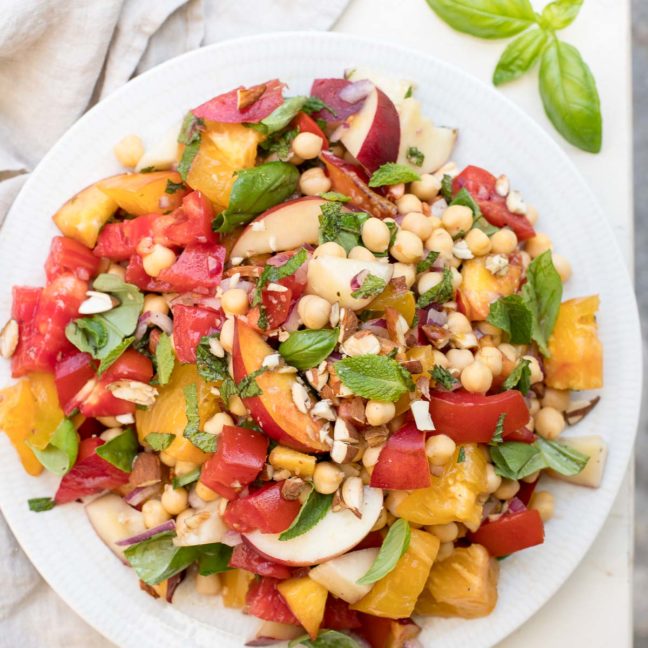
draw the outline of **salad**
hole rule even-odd
[[[80,500],[99,537],[131,569],[145,591],[170,602],[179,583],[263,621],[250,646],[290,640],[292,645],[397,648],[415,645],[421,617],[481,617],[495,609],[501,559],[544,542],[554,510],[551,479],[597,488],[602,478],[607,449],[602,437],[562,435],[595,407],[600,396],[571,394],[602,387],[602,348],[596,333],[597,295],[562,300],[572,266],[535,227],[539,215],[505,176],[450,161],[458,130],[436,126],[423,114],[412,85],[357,69],[340,78],[314,80],[309,96],[290,96],[280,80],[234,89],[189,111],[180,125],[147,150],[134,134],[115,145],[115,157],[129,171],[98,181],[70,199],[52,216],[62,235],[54,237],[45,264],[45,287],[14,286],[11,318],[0,332],[0,354],[10,360],[15,384],[0,391],[0,428],[9,436],[27,472],[35,477],[45,469],[61,478],[56,493],[28,501],[37,513]]]

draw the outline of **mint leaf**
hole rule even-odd
[[[275,153],[280,161],[287,161],[292,153],[291,146],[292,142],[299,133],[298,129],[294,128],[286,131],[274,133],[268,136],[268,138],[259,144],[259,149],[268,154]]]
[[[427,307],[431,304],[441,305],[453,299],[454,295],[453,279],[451,270],[446,267],[443,271],[443,276],[441,282],[431,288],[427,291],[420,295],[417,301],[417,308],[422,309]]]
[[[465,447],[461,446],[458,453],[456,463],[459,464],[465,462]]]
[[[173,477],[172,481],[172,485],[174,489],[180,488],[192,483],[196,482],[199,478],[202,470],[198,467],[182,475],[177,475]]]
[[[322,110],[326,110],[332,114],[333,116],[337,116],[337,112],[329,105],[317,97],[309,96],[302,107],[302,111],[309,115],[315,112],[318,112]]]
[[[394,569],[400,559],[408,549],[411,537],[411,530],[408,522],[401,518],[396,521],[390,528],[386,536],[375,560],[368,572],[357,581],[358,584],[365,585],[374,583],[382,579]]]
[[[406,156],[407,160],[412,164],[416,166],[420,167],[424,164],[425,155],[418,148],[414,146],[407,147]]]
[[[271,283],[275,283],[297,272],[302,265],[308,260],[308,255],[305,249],[302,248],[283,264],[279,266],[274,266],[266,264],[262,273],[257,283],[252,301],[253,306],[258,305],[262,303],[262,289],[267,285]]]
[[[370,273],[364,278],[361,287],[355,290],[351,294],[352,298],[362,299],[376,296],[383,292],[386,286],[386,282],[381,278]]]
[[[439,252],[435,251],[430,251],[424,259],[417,263],[416,269],[416,273],[419,274],[428,271],[433,265],[439,256]]]
[[[288,364],[300,370],[306,370],[318,365],[329,356],[336,346],[339,334],[339,328],[314,330],[308,329],[295,331],[279,346],[278,351]]]
[[[350,197],[338,192],[333,191],[329,191],[320,194],[320,197],[326,200],[336,202],[347,203],[352,199]]]
[[[39,498],[33,498],[28,500],[28,506],[30,511],[37,512],[42,512],[47,511],[52,509],[56,506],[56,502],[52,498],[48,497],[41,497]]]
[[[267,371],[267,368],[263,367],[254,371],[243,378],[237,386],[238,395],[242,398],[249,398],[262,395],[263,393],[256,381],[256,378],[263,373]]]
[[[342,383],[355,394],[373,400],[395,402],[404,394],[415,389],[410,375],[394,360],[385,356],[373,355],[360,355],[362,356],[348,357],[335,363],[335,370]]]
[[[290,641],[288,645],[289,648],[294,648],[301,645],[305,648],[362,648],[360,643],[350,636],[341,632],[333,630],[323,630],[318,635],[316,639],[310,639],[308,635],[304,635]]]
[[[28,442],[29,446],[34,453],[40,463],[49,471],[58,476],[63,476],[69,471],[76,461],[78,455],[79,443],[79,438],[73,423],[70,419],[64,418],[55,429],[45,449],[39,449]]]
[[[178,191],[184,189],[184,182],[176,183],[169,179],[167,180],[167,184],[165,189],[165,193],[170,194],[174,194]]]
[[[229,400],[234,396],[238,396],[238,390],[235,382],[231,378],[228,374],[221,384],[219,388],[220,393],[220,397],[226,407],[228,407]]]
[[[512,295],[501,298],[495,302],[491,303],[489,313],[487,317],[487,322],[505,331],[509,336],[509,341],[513,344],[529,344],[531,339],[533,320],[533,314],[520,295]]]
[[[333,498],[333,494],[327,495],[323,495],[312,489],[308,497],[302,506],[297,516],[289,527],[279,535],[279,541],[289,540],[304,534],[314,527],[326,514],[329,510],[331,506]]]
[[[270,134],[281,130],[287,126],[302,109],[308,98],[304,96],[287,97],[284,102],[260,122],[266,129],[266,133]]]
[[[506,417],[506,413],[504,412],[499,415],[494,433],[489,444],[491,446],[495,446],[499,445],[503,443],[503,439],[504,421]]]
[[[388,185],[393,185],[401,183],[408,183],[413,181],[420,180],[420,175],[407,166],[391,162],[388,162],[377,169],[372,175],[368,183],[369,187],[378,187]]]
[[[169,381],[175,366],[175,353],[171,339],[164,331],[160,336],[157,345],[155,355],[159,385],[166,385]]]
[[[499,60],[493,75],[493,84],[497,86],[517,79],[533,67],[540,57],[548,38],[547,33],[540,29],[531,29],[518,37],[507,46]]]
[[[342,205],[338,202],[330,202],[321,205],[321,213],[319,217],[319,243],[322,244],[331,241],[339,243],[348,253],[351,249],[359,244],[361,238],[362,226],[371,216],[363,212],[344,212]]]
[[[185,386],[183,390],[185,398],[185,410],[187,422],[182,435],[189,440],[194,446],[205,452],[214,452],[216,448],[216,442],[217,440],[215,435],[200,431],[200,419],[198,405],[196,384],[190,384]]]
[[[196,349],[196,362],[199,375],[206,381],[211,382],[223,380],[229,375],[226,356],[218,357],[211,352],[210,345],[210,340],[214,339],[219,340],[217,335],[211,336],[203,336],[200,341]]]
[[[441,183],[441,194],[448,204],[452,201],[453,195],[452,184],[453,186],[453,177],[447,174],[444,174]]]
[[[448,370],[439,365],[435,365],[430,372],[431,377],[434,379],[437,385],[450,392],[459,382]]]
[[[517,389],[524,395],[528,394],[531,384],[530,360],[523,358],[519,362],[515,368],[502,384],[502,391]]]
[[[175,434],[151,432],[147,435],[144,440],[149,447],[156,451],[160,452],[169,447],[175,438]]]
[[[96,454],[105,460],[124,472],[131,472],[133,462],[138,450],[138,442],[135,434],[131,428],[128,428],[118,436],[96,448]]]
[[[190,111],[185,117],[177,141],[185,146],[180,160],[177,167],[177,170],[183,181],[186,181],[194,159],[199,151],[201,142],[201,135],[204,130],[204,123],[202,119],[195,117]]]

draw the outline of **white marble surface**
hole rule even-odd
[[[604,144],[602,152],[596,156],[581,152],[560,139],[545,116],[537,90],[537,75],[534,71],[524,79],[504,88],[503,92],[521,106],[561,144],[589,182],[607,213],[631,270],[633,245],[631,72],[630,55],[630,9],[628,0],[596,0],[584,4],[580,17],[560,35],[579,48],[597,79],[603,107],[604,123]],[[533,618],[501,644],[500,648],[536,647],[571,648],[578,646],[623,648],[632,645],[631,577],[633,550],[633,475],[628,474],[608,522],[577,570],[551,601]],[[483,41],[457,33],[440,21],[423,0],[353,0],[333,30],[381,39],[425,51],[445,60],[488,82],[505,43],[498,41]],[[534,1],[534,6],[539,10],[545,3]]]

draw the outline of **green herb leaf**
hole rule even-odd
[[[430,372],[431,377],[434,379],[437,385],[450,392],[459,382],[448,370],[439,365],[435,365]]]
[[[547,33],[540,29],[531,29],[518,37],[507,46],[498,62],[493,75],[493,84],[497,86],[517,79],[533,67],[539,59],[548,38]]]
[[[287,161],[292,153],[291,144],[299,132],[297,128],[275,133],[268,136],[268,138],[259,144],[259,148],[267,154],[275,153],[280,161]]]
[[[198,559],[198,570],[200,575],[204,576],[208,576],[213,574],[225,572],[230,570],[229,562],[233,552],[233,547],[220,543],[210,543],[212,544],[200,545],[200,555]]]
[[[234,396],[238,396],[238,390],[235,382],[234,382],[228,374],[221,384],[219,389],[220,393],[220,397],[227,408],[230,399]]]
[[[361,648],[361,645],[355,639],[348,635],[338,631],[332,630],[325,630],[320,632],[316,640],[310,639],[308,635],[304,635],[290,641],[289,648],[294,648],[298,646],[302,646],[306,648]]]
[[[306,329],[292,332],[286,340],[280,344],[278,350],[287,363],[302,371],[317,366],[328,357],[335,347],[339,336],[339,328],[314,330]]]
[[[136,435],[131,428],[128,428],[118,436],[96,448],[96,454],[116,467],[124,472],[131,472],[133,462],[138,450],[138,443]]]
[[[189,472],[182,475],[174,476],[172,480],[172,485],[174,489],[180,488],[193,483],[199,479],[201,472],[200,468],[195,468]]]
[[[351,249],[359,244],[361,238],[362,226],[371,216],[363,212],[344,212],[342,205],[338,202],[329,202],[320,206],[321,213],[319,217],[319,243],[322,244],[331,241],[339,243],[348,253]]]
[[[100,375],[104,373],[131,345],[135,340],[134,335],[129,337],[125,338],[106,355],[102,359],[97,370],[97,374]]]
[[[473,213],[473,221],[471,229],[479,229],[489,236],[498,231],[498,228],[490,224],[483,215],[477,203],[469,192],[464,188],[462,188],[450,203],[450,206],[459,205],[469,207]]]
[[[335,363],[335,370],[342,383],[355,394],[369,399],[387,402],[394,402],[407,392],[414,391],[415,387],[408,372],[404,371],[400,364],[394,360],[385,356],[373,355],[363,355],[345,358]]]
[[[537,447],[541,453],[547,468],[552,469],[560,474],[567,476],[572,476],[580,473],[586,466],[590,458],[586,455],[575,449],[556,441],[547,440],[539,436],[533,445]]]
[[[458,453],[456,463],[459,464],[465,462],[465,447],[461,446]]]
[[[490,448],[489,447],[491,459],[494,465],[497,474],[508,479],[517,480],[532,474],[546,467],[542,455],[535,444],[528,444],[516,442],[507,442]]]
[[[33,498],[28,500],[28,506],[30,511],[37,512],[42,512],[47,511],[52,509],[56,506],[56,502],[52,498],[48,497],[41,497],[39,498]]]
[[[408,522],[401,518],[391,526],[375,560],[368,572],[356,582],[361,585],[366,585],[374,583],[383,578],[395,568],[398,562],[407,550],[409,546],[411,537],[411,530]]]
[[[318,112],[322,110],[326,110],[332,114],[333,116],[337,116],[337,112],[329,105],[317,97],[310,96],[306,98],[304,105],[302,107],[302,111],[309,115],[315,112]]]
[[[174,533],[170,532],[165,532],[144,541],[130,546],[123,552],[126,558],[140,579],[150,585],[154,585],[179,573],[191,565],[200,555],[199,546],[176,547],[173,542]]]
[[[502,385],[502,391],[517,389],[524,395],[528,394],[531,384],[530,360],[522,358],[511,373],[506,379]]]
[[[420,175],[407,166],[391,162],[388,162],[377,169],[372,175],[369,181],[369,187],[378,187],[386,185],[393,185],[401,183],[408,183],[413,181],[420,180]]]
[[[387,284],[383,279],[370,273],[364,278],[361,286],[350,294],[354,298],[361,299],[373,297],[378,295],[384,291]]]
[[[159,338],[155,353],[158,379],[160,385],[166,385],[169,381],[175,366],[175,353],[171,339],[164,331]]]
[[[529,344],[531,339],[533,320],[533,314],[520,295],[511,295],[506,297],[501,298],[495,302],[491,303],[487,321],[493,325],[504,330],[509,336],[509,341],[513,344]]]
[[[549,356],[548,341],[554,328],[559,311],[563,288],[561,279],[552,262],[551,251],[547,250],[532,261],[527,268],[527,281],[522,288],[522,299],[533,315],[532,336],[543,355]]]
[[[419,274],[428,271],[433,265],[439,256],[439,252],[435,251],[430,251],[424,259],[417,263],[416,269],[416,273]]]
[[[183,390],[185,398],[185,409],[187,422],[182,435],[189,440],[194,446],[205,452],[214,452],[216,448],[216,442],[217,440],[215,435],[200,431],[200,419],[198,407],[196,384],[190,384],[185,386]]]
[[[453,180],[452,176],[444,173],[441,183],[441,192],[443,197],[449,205],[452,200],[453,196],[453,192],[452,188]]]
[[[183,181],[186,181],[189,172],[194,159],[200,149],[201,139],[201,135],[204,129],[204,123],[202,119],[196,117],[190,112],[185,116],[178,138],[178,142],[185,145],[181,159],[177,166],[177,170]]]
[[[428,4],[440,18],[450,25],[455,30],[475,36],[488,39],[506,38],[517,34],[523,31],[534,23],[536,18],[533,8],[529,0],[427,0]]]
[[[406,155],[407,160],[412,164],[416,166],[420,167],[424,164],[425,155],[417,147],[411,146],[407,148]]]
[[[494,433],[489,444],[491,446],[496,446],[502,444],[503,442],[504,421],[506,417],[506,413],[504,412],[499,415]]]
[[[577,16],[583,3],[583,0],[556,0],[546,5],[541,13],[540,23],[550,29],[556,30],[560,30],[571,24]]]
[[[347,203],[352,199],[350,197],[338,192],[330,191],[326,192],[320,194],[320,197],[326,200],[336,202]]]
[[[289,527],[279,535],[279,541],[289,540],[304,534],[314,527],[326,514],[329,510],[331,506],[333,498],[333,494],[327,495],[323,495],[312,489],[308,497],[302,506],[297,516]]]
[[[226,210],[215,217],[212,227],[214,231],[224,233],[232,231],[236,226],[246,223],[251,220],[257,215],[282,202],[295,192],[299,179],[299,172],[295,166],[286,162],[274,161],[238,171],[236,178],[231,191],[229,204]]]
[[[270,134],[281,130],[286,127],[301,110],[307,101],[307,97],[303,96],[292,97],[286,98],[284,102],[269,115],[260,122],[266,128],[265,132]]]
[[[181,183],[176,183],[169,179],[167,180],[167,184],[165,189],[165,193],[170,194],[174,194],[178,191],[184,189],[184,183],[180,182]]]
[[[237,386],[238,395],[242,398],[249,398],[262,395],[263,393],[256,381],[256,378],[263,373],[267,371],[267,368],[263,367],[254,371],[243,378]]]
[[[158,452],[162,451],[169,447],[175,438],[176,438],[174,434],[152,432],[147,435],[144,440],[149,447]]]
[[[73,423],[67,418],[63,418],[53,433],[46,448],[40,449],[28,443],[40,463],[49,471],[56,475],[61,476],[65,475],[69,471],[76,461],[78,455],[79,443],[79,438]]]
[[[441,282],[437,284],[419,296],[417,303],[417,308],[425,308],[431,304],[436,304],[440,305],[452,300],[454,297],[453,279],[451,270],[446,267],[443,271],[443,276]]]
[[[593,153],[599,153],[602,145],[602,118],[600,108],[600,101],[595,80],[589,68],[576,48],[553,37],[543,52],[540,68],[540,92],[546,113],[552,123],[565,139],[578,148]]]
[[[257,283],[252,301],[253,306],[258,305],[262,303],[262,290],[266,285],[277,282],[296,273],[299,269],[308,259],[308,255],[305,249],[302,248],[282,265],[274,266],[266,264],[262,273]]]
[[[211,336],[203,336],[200,341],[196,349],[196,362],[199,375],[205,380],[209,382],[224,380],[228,375],[227,360],[226,356],[218,357],[211,352],[210,345],[210,340],[219,338],[216,334]]]

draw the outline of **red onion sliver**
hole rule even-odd
[[[438,311],[434,308],[430,308],[427,312],[426,324],[432,324],[438,326],[442,326],[447,323],[448,316],[446,312],[442,311]]]
[[[186,572],[184,571],[169,578],[167,582],[166,600],[168,603],[172,603],[173,596],[177,588],[180,584],[184,578]]]
[[[293,305],[289,314],[286,320],[281,327],[288,332],[293,332],[298,330],[300,324],[300,320],[298,310],[298,300]]]
[[[356,103],[365,98],[371,93],[374,88],[374,84],[368,79],[363,79],[351,83],[351,84],[343,88],[339,93],[339,97],[348,103]]]
[[[119,546],[129,546],[146,540],[160,533],[175,530],[175,520],[168,520],[167,522],[152,528],[144,532],[131,537],[116,542],[115,544]]]
[[[231,547],[234,547],[243,542],[241,534],[237,532],[231,530],[227,530],[224,535],[221,541],[222,543],[227,545]]]
[[[152,497],[156,496],[160,491],[160,483],[147,486],[143,486],[135,488],[127,495],[123,498],[126,503],[134,507],[139,507],[146,501]]]
[[[353,291],[358,290],[362,285],[366,277],[368,276],[369,272],[368,270],[363,270],[353,276],[350,282],[350,286]]]
[[[519,498],[515,497],[508,502],[508,511],[512,513],[516,513],[521,512],[526,510],[527,508]]]

